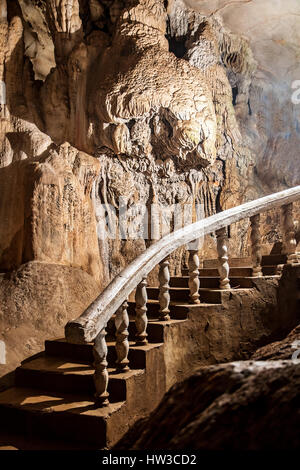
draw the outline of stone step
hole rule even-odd
[[[277,271],[277,265],[270,265],[266,266],[262,266],[262,271],[265,276],[271,276],[276,275]]]
[[[205,303],[212,304],[222,304],[222,299],[221,295],[223,293],[219,290],[215,290],[203,288],[200,288],[199,293],[201,297],[201,301]],[[179,301],[189,303],[189,289],[181,287],[172,287],[169,289],[171,301]],[[150,299],[157,300],[159,295],[159,287],[147,287],[148,298]]]
[[[276,266],[279,264],[285,264],[287,260],[287,256],[280,254],[272,254],[268,255],[264,255],[262,258],[262,266]],[[251,257],[247,257],[243,258],[230,258],[228,262],[231,268],[239,268],[244,267],[248,268],[252,266],[252,261]],[[213,259],[203,260],[203,268],[208,268],[210,269],[218,267],[218,258]]]
[[[230,276],[237,277],[251,277],[252,275],[252,267],[250,266],[247,267],[243,266],[245,267],[231,267],[230,270]],[[199,269],[199,274],[200,278],[203,277],[219,277],[219,273],[217,268],[203,268]],[[262,269],[264,275],[275,275],[276,273],[277,266],[263,266]],[[187,276],[190,274],[189,273],[188,269],[183,269],[182,272],[182,276]]]
[[[72,393],[75,389],[77,393],[83,393],[87,395],[93,396],[95,390],[93,379],[94,370],[91,364],[82,362],[67,362],[65,358],[45,356],[42,356],[24,363],[20,367],[16,369],[16,385],[20,387],[38,388],[52,392],[61,392]],[[131,370],[121,373],[117,373],[113,368],[108,368],[109,376],[109,382],[108,391],[110,395],[110,402],[114,403],[121,401],[125,401],[127,397],[127,387],[133,385],[128,382],[134,382],[138,376],[144,373],[144,370]]]
[[[244,276],[251,276],[252,272],[252,268],[250,267],[240,267],[236,268],[231,268],[229,273],[233,276],[241,277]],[[217,267],[213,268],[200,268],[199,271],[199,276],[202,277],[210,277],[219,276],[219,273]],[[189,270],[187,269],[182,269],[182,276],[188,276],[189,274]]]
[[[121,421],[125,405],[124,401],[111,403],[107,407],[97,408],[93,400],[88,396],[80,394],[69,393],[65,391],[56,393],[46,392],[40,389],[25,387],[14,387],[0,393],[1,432],[14,433],[24,436],[30,441],[35,437],[47,439],[60,439],[69,441],[80,442],[80,446],[84,447],[83,443],[93,444],[99,449],[107,446],[109,442],[115,443],[122,435],[125,429]]]
[[[253,282],[252,278],[248,277],[235,277],[231,276],[230,281],[231,287],[249,288],[253,288]],[[200,277],[200,286],[203,288],[219,288],[220,281],[219,277]],[[183,277],[171,277],[170,282],[170,287],[184,287],[188,288],[189,276]]]
[[[229,266],[232,267],[249,267],[252,265],[252,261],[251,257],[239,257],[235,258],[229,258]],[[217,268],[218,266],[218,260],[216,257],[215,259],[211,259],[203,260],[203,268]]]
[[[89,364],[93,364],[93,344],[73,344],[69,343],[64,339],[57,339],[53,340],[49,340],[45,341],[45,352],[47,356],[60,357],[70,360],[84,362]],[[146,357],[148,352],[155,348],[162,346],[162,343],[148,344],[144,346],[136,346],[134,341],[129,342],[130,347],[128,356],[130,368],[133,369],[146,369]],[[115,341],[107,342],[108,351],[107,360],[109,368],[114,368],[116,364],[117,354],[116,356]]]
[[[171,326],[175,326],[180,324],[186,321],[185,319],[183,320],[177,319],[179,320],[172,319],[168,321],[162,321],[150,319],[148,322],[147,331],[148,336],[147,338],[149,343],[157,346],[157,344],[164,343],[165,332],[165,328],[169,328]],[[107,334],[106,339],[108,342],[115,341],[115,330],[114,319],[112,318],[108,323],[106,328]],[[130,318],[129,328],[129,340],[133,341],[135,340],[136,330],[135,322],[134,318]],[[159,306],[158,302],[156,301],[157,306]],[[158,307],[157,312],[158,314]]]
[[[95,391],[93,380],[94,370],[91,364],[92,358],[92,344],[76,345],[67,343],[64,339],[46,341],[46,352],[24,361],[15,373],[15,386],[0,394],[0,437],[19,435],[19,443],[26,435],[26,441],[32,443],[32,448],[39,445],[37,441],[45,438],[53,441],[62,438],[63,448],[76,448],[76,442],[80,442],[78,448],[97,449],[111,447],[128,429],[136,421],[137,417],[143,417],[157,406],[166,390],[164,353],[163,344],[166,326],[171,327],[184,322],[179,320],[172,320],[168,322],[151,322],[152,338],[161,337],[161,344],[150,344],[138,347],[132,344],[132,357],[136,367],[140,365],[141,369],[132,369],[125,372],[117,373],[114,368],[108,367],[109,379],[108,391],[110,403],[108,407],[99,408],[95,405],[93,396]],[[108,342],[108,357],[110,362],[114,363],[115,348],[113,343]],[[134,334],[135,323],[131,320],[130,328]]]
[[[185,303],[174,302],[170,302],[170,315],[172,319],[182,320],[187,318],[190,307],[190,305]],[[147,302],[147,315],[149,319],[158,319],[159,315],[159,308],[160,308],[158,300],[149,299]],[[134,319],[135,315],[135,306],[136,306],[135,302],[128,302],[128,312]]]

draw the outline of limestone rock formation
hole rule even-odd
[[[192,10],[182,1],[143,0],[126,2],[105,0],[62,2],[58,4],[52,1],[28,2],[22,0],[8,3],[7,15],[3,9],[2,21],[3,37],[2,75],[7,86],[5,113],[1,122],[2,134],[2,167],[12,162],[41,155],[52,144],[61,145],[66,141],[79,150],[86,152],[101,162],[102,173],[96,184],[93,198],[96,214],[100,213],[102,205],[118,210],[118,197],[124,197],[129,207],[137,203],[148,205],[156,201],[163,207],[174,204],[202,203],[205,216],[254,197],[263,192],[261,184],[253,173],[254,157],[246,146],[240,132],[241,114],[246,119],[251,82],[257,70],[257,64],[248,39],[225,28],[219,15],[206,16],[205,2],[199,2],[199,13]],[[120,240],[114,243],[100,241],[100,255],[107,282],[112,274],[129,261],[127,243]],[[232,248],[245,253],[247,249],[246,226],[238,225],[232,236]],[[209,237],[206,244],[207,253],[215,251],[214,241]],[[237,82],[239,91],[238,99],[231,93]],[[24,78],[15,84],[15,76]]]
[[[246,0],[238,2],[227,0],[185,0],[186,4],[202,14],[220,18],[224,29],[230,32],[233,53],[227,59],[232,65],[232,72],[229,77],[235,96],[235,109],[244,139],[255,156],[257,169],[261,179],[276,189],[281,185],[298,185],[300,180],[299,133],[300,112],[299,95],[300,66],[298,58],[299,54],[299,23],[300,5],[297,0],[278,0],[274,2],[259,0]],[[239,48],[245,48],[239,40],[240,35],[248,41],[248,52],[238,55]],[[247,64],[252,55],[257,63],[256,69],[251,71]]]
[[[78,267],[89,273],[98,282],[102,281],[100,261],[96,230],[96,221],[93,211],[90,195],[93,182],[99,171],[99,163],[91,157],[73,148],[67,144],[57,147],[53,144],[46,150],[42,156],[34,159],[26,159],[12,164],[2,169],[0,173],[1,200],[0,217],[5,223],[0,226],[0,270],[5,271],[10,271],[31,260],[35,260]]]
[[[219,450],[296,450],[299,446],[299,435],[298,431],[300,422],[299,405],[300,364],[289,361],[276,360],[271,362],[257,361],[236,362],[203,368],[182,383],[173,387],[165,396],[162,402],[149,418],[141,421],[114,447],[118,450],[131,449],[159,449],[176,450],[180,449]]]

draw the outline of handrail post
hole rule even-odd
[[[230,271],[228,260],[228,246],[227,227],[225,227],[216,231],[217,242],[218,262],[219,262],[218,269],[220,277],[220,289],[227,290],[231,288],[229,278],[229,269]]]
[[[284,251],[287,256],[287,264],[294,264],[298,262],[298,257],[296,251],[297,245],[295,228],[293,214],[293,203],[290,203],[282,206],[282,216],[283,234],[283,238],[284,244],[283,242]]]
[[[107,368],[108,364],[107,359],[107,354],[108,350],[105,338],[106,334],[105,328],[103,328],[98,335],[94,341],[94,345],[93,350],[94,361],[93,365],[95,369],[94,377],[94,382],[96,390],[95,397],[97,405],[102,406],[106,406],[110,403],[108,399],[109,395],[107,391],[109,377]]]
[[[190,303],[195,304],[200,304],[199,293],[200,282],[199,275],[199,267],[200,265],[198,253],[198,249],[196,249],[197,239],[188,245],[189,257],[188,261],[189,275],[189,279],[188,283],[190,292]]]
[[[136,345],[143,345],[147,344],[147,327],[148,323],[147,312],[147,279],[145,276],[138,285],[136,291],[135,297],[136,307],[135,309],[136,313],[136,317],[135,321],[136,327]]]
[[[250,218],[251,226],[251,240],[252,262],[252,277],[263,277],[262,268],[262,261],[261,244],[260,221],[260,213]]]
[[[170,320],[170,312],[169,308],[170,300],[170,295],[169,291],[170,287],[169,282],[170,282],[169,261],[169,257],[166,257],[159,265],[159,302],[160,306],[159,313],[159,320],[166,321]]]
[[[129,370],[129,359],[128,361],[129,345],[128,338],[129,334],[128,330],[129,324],[129,318],[127,310],[128,304],[126,300],[117,311],[115,319],[116,335],[116,344],[115,346],[117,355],[116,368],[120,371],[124,371]]]

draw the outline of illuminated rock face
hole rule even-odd
[[[147,206],[156,201],[160,206],[200,202],[206,215],[253,197],[251,154],[243,143],[232,102],[232,89],[227,76],[231,69],[230,59],[238,44],[240,57],[244,52],[247,58],[241,65],[250,78],[256,65],[246,40],[233,41],[217,19],[210,20],[186,7],[181,0],[169,3],[161,0],[104,1],[46,2],[26,2],[21,0],[9,5],[7,16],[3,13],[1,25],[3,32],[2,76],[7,84],[6,105],[2,109],[0,162],[3,167],[28,159],[43,157],[53,143],[59,147],[67,141],[75,149],[86,153],[99,160],[101,167],[100,175],[96,179],[93,201],[97,216],[102,203],[117,209],[119,196],[125,198],[130,206],[137,202]],[[99,242],[104,276],[107,280],[130,260],[129,252],[136,254],[128,242]],[[137,250],[144,249],[145,243],[141,240]],[[245,249],[246,245],[242,240],[237,249]],[[23,31],[22,17],[26,26]]]
[[[271,9],[268,2],[255,1],[235,3],[225,1],[159,0],[81,0],[57,2],[50,0],[28,2],[21,0],[2,4],[0,28],[0,80],[6,84],[6,104],[1,106],[0,141],[0,166],[5,167],[23,160],[43,157],[53,143],[59,147],[66,143],[100,161],[101,170],[95,181],[93,200],[97,218],[102,203],[117,209],[119,196],[125,198],[129,206],[139,202],[148,206],[154,201],[164,206],[176,203],[202,203],[206,215],[256,197],[267,189],[265,183],[277,188],[285,184],[291,185],[299,182],[298,129],[296,106],[291,104],[291,81],[297,79],[297,45],[292,41],[299,7],[296,1],[278,2]],[[106,281],[136,253],[129,242],[116,241],[103,243],[99,240],[101,261]],[[243,227],[238,227],[232,235],[234,250],[243,253],[248,249]],[[206,244],[206,254],[210,253],[213,246],[209,238]],[[145,243],[141,241],[137,249],[144,249]],[[282,16],[287,20],[284,25],[279,21]]]
[[[193,162],[192,166],[206,167],[216,160],[216,134],[217,130],[215,110],[213,106],[211,88],[202,72],[169,52],[169,44],[166,38],[167,30],[167,12],[162,1],[154,1],[128,2],[129,6],[121,12],[117,23],[109,35],[99,31],[93,31],[86,41],[77,39],[78,31],[75,33],[74,46],[71,53],[63,55],[68,64],[67,70],[61,59],[61,52],[56,70],[48,77],[42,90],[43,112],[46,124],[46,131],[56,142],[61,142],[67,137],[77,147],[94,154],[99,148],[114,154],[137,158],[160,159],[177,158]],[[55,44],[61,36],[56,32],[54,39]],[[56,88],[62,84],[60,92],[58,97]],[[57,118],[62,122],[57,126]]]
[[[95,278],[97,282],[102,282],[99,253],[96,231],[96,220],[93,212],[90,194],[92,184],[99,171],[99,162],[88,155],[73,148],[66,143],[57,148],[54,143],[43,156],[33,160],[26,159],[3,168],[0,174],[2,202],[0,216],[5,223],[1,224],[0,234],[1,271],[10,271],[27,262],[34,260],[67,265],[80,268]],[[12,196],[12,189],[16,189],[16,194]]]

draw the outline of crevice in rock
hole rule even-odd
[[[169,52],[171,52],[178,58],[184,58],[185,55],[187,51],[185,44],[185,38],[183,39],[173,38],[167,35],[166,37],[167,37],[169,44]]]
[[[168,41],[169,45],[169,52],[171,52],[178,58],[184,58],[184,55],[185,57],[187,51],[186,44],[187,37],[185,36],[180,37],[176,37],[172,35],[170,19],[169,15],[167,18],[167,33],[165,36]]]
[[[248,103],[248,108],[249,114],[251,117],[252,113],[252,110],[250,100],[249,98]]]
[[[237,97],[239,92],[238,87],[239,86],[236,86],[232,88],[233,101],[232,101],[234,106],[236,105]]]

